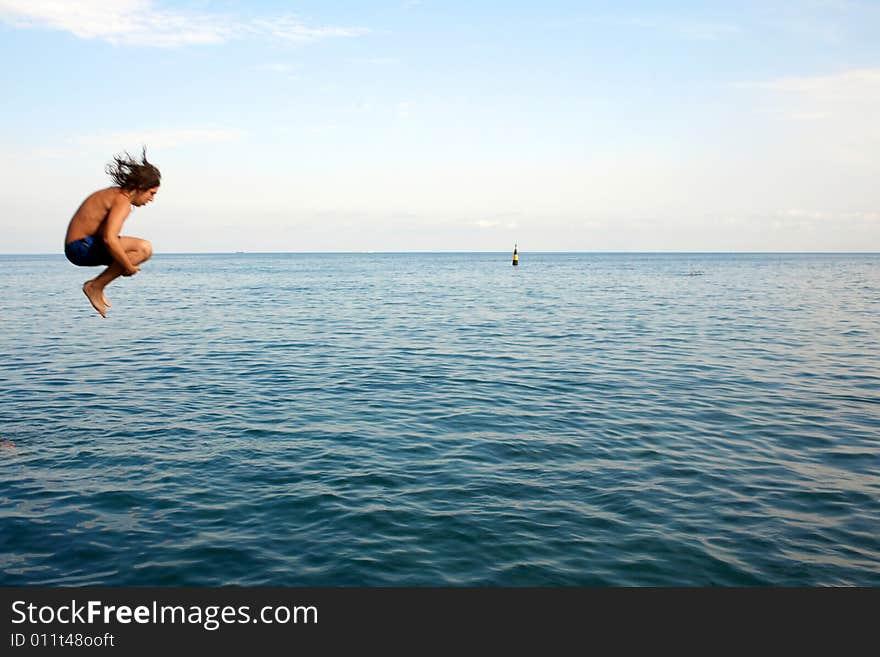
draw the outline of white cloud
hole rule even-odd
[[[297,80],[301,79],[300,66],[291,64],[278,62],[279,63],[270,63],[254,67],[259,71],[268,72],[285,78],[288,80]]]
[[[816,210],[810,210],[796,208],[777,212],[777,219],[787,220],[828,221],[843,220],[849,222],[876,222],[880,221],[880,212],[872,211],[842,212],[838,211]]]
[[[89,135],[74,137],[71,141],[76,144],[90,146],[106,146],[112,148],[119,149],[127,147],[132,148],[142,144],[150,148],[160,148],[167,149],[189,144],[227,142],[242,138],[245,133],[239,130],[225,129],[179,129],[175,130],[157,130],[140,132],[120,133],[111,133],[96,135]]]
[[[794,94],[799,94],[823,101],[848,102],[864,100],[871,100],[875,102],[880,98],[880,69],[857,69],[829,75],[781,78],[773,81],[747,84],[743,86],[751,86]]]
[[[880,124],[875,117],[880,116],[880,68],[843,71],[838,74],[784,78],[736,85],[741,88],[757,92],[756,104],[772,116],[790,123],[792,145],[801,153],[830,159],[838,165],[845,163],[857,165],[858,169],[875,171],[879,161],[875,154],[880,142]]]
[[[399,63],[398,59],[390,57],[360,57],[356,58],[350,58],[346,61],[350,63],[359,65],[380,66],[391,65]]]
[[[634,14],[621,14],[591,15],[581,20],[589,23],[593,23],[605,26],[642,29],[661,33],[674,37],[695,41],[718,41],[727,40],[736,36],[742,32],[739,26],[729,23],[683,19],[678,17],[652,13],[638,13]]]
[[[781,114],[792,120],[816,120],[834,118],[845,118],[848,122],[855,118],[862,118],[873,123],[880,110],[880,69],[857,69],[829,75],[783,78],[769,81],[738,84],[739,88],[762,90],[777,109],[772,113]]]
[[[291,74],[297,70],[297,69],[294,65],[285,63],[269,63],[257,67],[258,70],[284,74]]]
[[[515,221],[504,222],[500,220],[489,220],[483,219],[475,222],[476,226],[483,229],[491,229],[504,228],[510,230],[518,228],[519,224]]]
[[[254,19],[243,30],[260,35],[267,35],[284,40],[303,42],[309,42],[331,37],[350,37],[357,36],[367,33],[366,29],[358,28],[320,27],[314,28],[303,25],[299,20],[293,17],[280,17],[269,19]]]
[[[193,45],[217,44],[249,36],[268,36],[288,41],[309,42],[325,38],[357,36],[367,31],[361,28],[315,27],[306,26],[293,16],[263,17],[243,21],[229,15],[192,13],[161,9],[151,0],[0,0],[0,20],[16,27],[27,28],[45,28],[69,32],[82,39],[99,39],[114,44],[166,47]]]
[[[823,120],[828,118],[831,116],[826,112],[794,112],[787,115],[790,119],[797,121],[814,121]]]

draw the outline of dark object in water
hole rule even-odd
[[[514,248],[512,264],[514,266],[518,266],[519,262],[518,261],[518,257],[517,246],[515,243],[515,248]]]

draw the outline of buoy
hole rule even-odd
[[[513,256],[512,265],[514,266],[518,266],[519,262],[518,263],[518,258],[517,245],[515,245]]]

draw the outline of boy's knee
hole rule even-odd
[[[143,259],[146,260],[152,256],[153,252],[153,248],[151,242],[147,240],[141,240],[141,248]]]

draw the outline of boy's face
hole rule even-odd
[[[160,187],[157,186],[146,190],[137,190],[131,198],[131,204],[135,206],[142,206],[154,200],[154,198]]]

